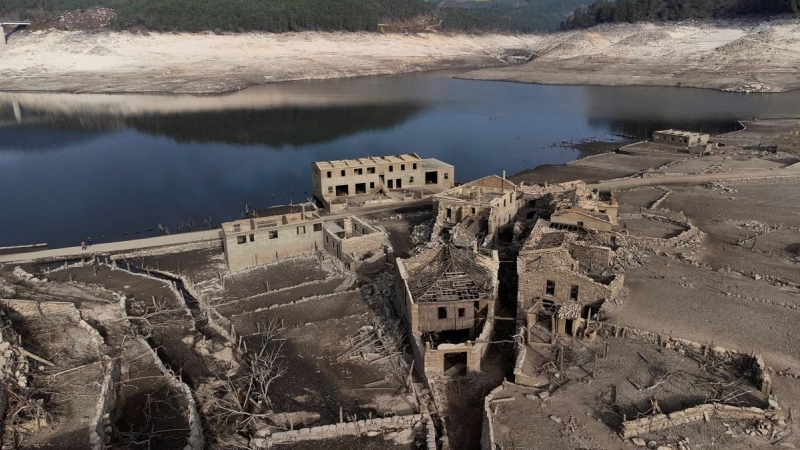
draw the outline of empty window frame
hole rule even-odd
[[[389,172],[393,172],[393,165],[389,165]]]
[[[247,242],[245,234],[241,236],[237,236],[237,244],[244,244]]]
[[[444,173],[444,178],[445,180],[449,179],[449,173],[447,172]]]
[[[414,177],[412,176],[410,177],[409,178],[409,183],[413,183],[414,181]]]
[[[332,178],[332,171],[327,171],[327,178]]]
[[[363,173],[363,169],[361,168],[358,168],[354,169],[354,174],[357,175],[362,175]]]
[[[465,308],[458,308],[458,317],[462,318],[465,317]]]
[[[316,223],[318,224],[314,224],[313,227],[314,232],[318,232],[322,231],[322,224],[320,223]]]
[[[241,226],[240,224],[237,224],[233,225],[233,230],[234,232],[238,232],[241,231]]]
[[[297,234],[305,234],[306,232],[306,227],[304,226],[298,226],[297,229]]]
[[[555,294],[555,282],[552,280],[547,280],[546,283],[546,295],[554,296]]]
[[[346,176],[346,170],[341,170],[341,176],[344,177]]]
[[[575,285],[572,285],[570,289],[570,300],[577,301],[578,301],[579,297],[579,286]]]
[[[445,307],[438,307],[438,318],[439,320],[446,319],[447,317],[447,308]]]
[[[269,232],[269,239],[277,239],[278,237],[278,231],[276,230],[272,230],[270,231]]]
[[[250,234],[249,236],[249,240],[250,242],[254,242],[255,238],[254,240],[254,234]]]
[[[334,189],[333,186],[328,186],[328,192],[329,194],[333,194],[334,191],[332,190]]]
[[[370,182],[370,189],[374,189],[375,187],[375,182]]]
[[[413,163],[412,165],[412,169],[415,170],[417,169],[417,163]]]
[[[368,167],[367,169],[367,173],[370,174],[375,174],[376,170],[376,168],[374,167]]]
[[[405,171],[406,167],[405,164],[401,164],[400,169],[401,171]]]

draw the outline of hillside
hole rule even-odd
[[[591,0],[430,0],[299,0],[79,0],[6,0],[0,3],[0,17],[32,19],[38,28],[87,29],[79,25],[70,25],[71,19],[97,7],[111,13],[112,20],[104,24],[118,30],[141,29],[156,31],[198,32],[215,30],[230,32],[261,31],[274,32],[301,31],[419,31],[429,29],[438,29],[468,31],[516,31],[527,32],[555,30],[575,7],[589,4]]]
[[[732,18],[756,15],[770,15],[792,13],[797,13],[800,0],[625,0],[605,1],[601,0],[593,3],[587,7],[578,7],[561,25],[562,29],[586,28],[604,23],[635,23],[639,21],[675,21],[693,19]]]
[[[533,49],[537,56],[529,63],[513,67],[480,70],[465,74],[465,78],[545,84],[603,85],[653,85],[709,88],[739,92],[777,92],[800,88],[800,73],[797,69],[797,63],[800,59],[800,20],[787,18],[768,22],[742,20],[669,22],[660,23],[606,24],[583,30],[576,30],[549,35]]]

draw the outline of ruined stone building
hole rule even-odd
[[[701,133],[669,129],[654,132],[653,137],[653,142],[685,147],[705,146],[709,142],[710,135]]]
[[[314,198],[328,211],[338,211],[346,206],[348,199],[354,199],[363,196],[386,194],[392,191],[415,191],[422,196],[425,192],[436,193],[454,186],[454,166],[435,159],[422,159],[415,152],[410,154],[331,161],[321,161],[312,163],[312,177]]]
[[[582,181],[557,184],[551,188],[550,200],[551,208],[550,222],[604,231],[611,231],[618,223],[618,202],[611,192],[604,192],[590,191]]]
[[[323,247],[326,251],[340,260],[351,270],[355,270],[365,262],[377,255],[383,255],[387,234],[383,228],[374,226],[355,216],[350,216],[339,220],[327,221],[323,224]],[[383,265],[383,259],[379,263]]]
[[[450,245],[441,245],[410,258],[397,260],[396,287],[397,299],[396,308],[408,327],[408,334],[417,364],[428,376],[438,377],[455,374],[465,368],[469,372],[480,371],[482,358],[488,347],[488,341],[492,333],[495,302],[497,298],[499,261],[497,251],[477,251],[469,248],[465,249]]]
[[[790,153],[800,157],[800,129],[792,129],[789,133],[779,136],[777,142],[777,147],[778,151]]]
[[[526,318],[529,342],[548,342],[554,334],[575,334],[581,332],[586,317],[599,309],[603,302],[616,298],[623,285],[624,275],[611,272],[615,251],[594,242],[591,233],[579,233],[559,224],[538,220],[517,259],[518,287],[517,316]]]
[[[253,213],[256,217],[224,223],[222,224],[223,246],[226,262],[230,271],[237,271],[283,259],[317,251],[322,248],[323,238],[323,221],[312,204],[303,204],[299,205],[280,206]]]
[[[473,242],[490,246],[496,244],[498,230],[515,218],[520,207],[523,203],[522,194],[514,183],[495,175],[491,175],[448,190],[434,196],[434,209],[436,213],[434,232],[437,236],[446,231],[450,231],[454,241],[462,245],[469,245]]]

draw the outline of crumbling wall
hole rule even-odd
[[[618,295],[624,282],[624,275],[620,274],[614,276],[609,284],[600,283],[585,275],[576,272],[552,270],[545,268],[536,268],[532,267],[530,271],[526,270],[519,273],[518,284],[518,303],[524,312],[532,305],[533,299],[538,298],[552,299],[563,302],[570,298],[571,285],[579,286],[578,301],[586,305],[594,304],[600,301],[612,299]],[[555,285],[554,295],[546,295],[547,281],[553,281]]]
[[[185,412],[189,428],[189,433],[187,437],[187,443],[183,450],[203,450],[204,442],[201,419],[198,411],[196,402],[194,399],[192,391],[187,384],[182,381],[164,365],[154,350],[149,353],[152,355],[155,365],[160,369],[168,383],[180,392],[182,392],[187,403],[187,408]],[[142,338],[138,338],[144,347],[150,347]]]
[[[784,413],[779,409],[763,409],[752,407],[740,407],[716,403],[714,404],[704,404],[668,414],[660,414],[635,420],[623,422],[621,426],[620,434],[622,438],[626,439],[663,430],[675,426],[696,422],[707,421],[712,418],[735,421],[746,420],[768,420],[774,423],[785,423]]]
[[[426,440],[426,450],[437,450],[437,443],[436,430],[430,415],[426,414],[415,414],[411,415],[368,419],[351,422],[342,422],[334,424],[278,432],[264,438],[256,438],[251,443],[251,448],[262,449],[271,448],[276,444],[303,441],[325,440],[342,436],[356,436],[374,433],[381,434],[413,429]]]
[[[104,367],[105,374],[101,388],[100,397],[95,409],[94,422],[94,427],[90,430],[89,437],[90,446],[92,450],[105,450],[112,436],[113,430],[111,426],[110,415],[114,410],[117,400],[120,377],[120,368],[117,362],[107,357]]]
[[[494,429],[493,428],[494,415],[491,406],[492,400],[505,389],[505,383],[503,383],[488,394],[484,400],[483,415],[481,439],[481,450],[496,450]]]
[[[591,272],[598,271],[602,272],[611,266],[614,255],[614,251],[607,247],[567,241],[567,248],[571,257],[577,261],[584,268]]]

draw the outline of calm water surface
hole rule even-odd
[[[158,235],[158,223],[176,232],[191,219],[198,230],[207,218],[213,223],[239,218],[246,205],[261,207],[300,201],[311,196],[310,165],[312,161],[412,152],[454,163],[458,182],[506,170],[510,174],[539,165],[564,163],[580,156],[574,151],[551,147],[554,142],[589,138],[608,139],[623,134],[644,137],[658,128],[688,128],[719,133],[737,128],[736,120],[757,117],[800,116],[800,93],[748,95],[680,88],[547,86],[458,80],[445,73],[278,84],[251,88],[231,95],[210,97],[43,94],[0,94],[0,246],[45,242],[52,247],[76,245],[89,234],[97,242]]]

